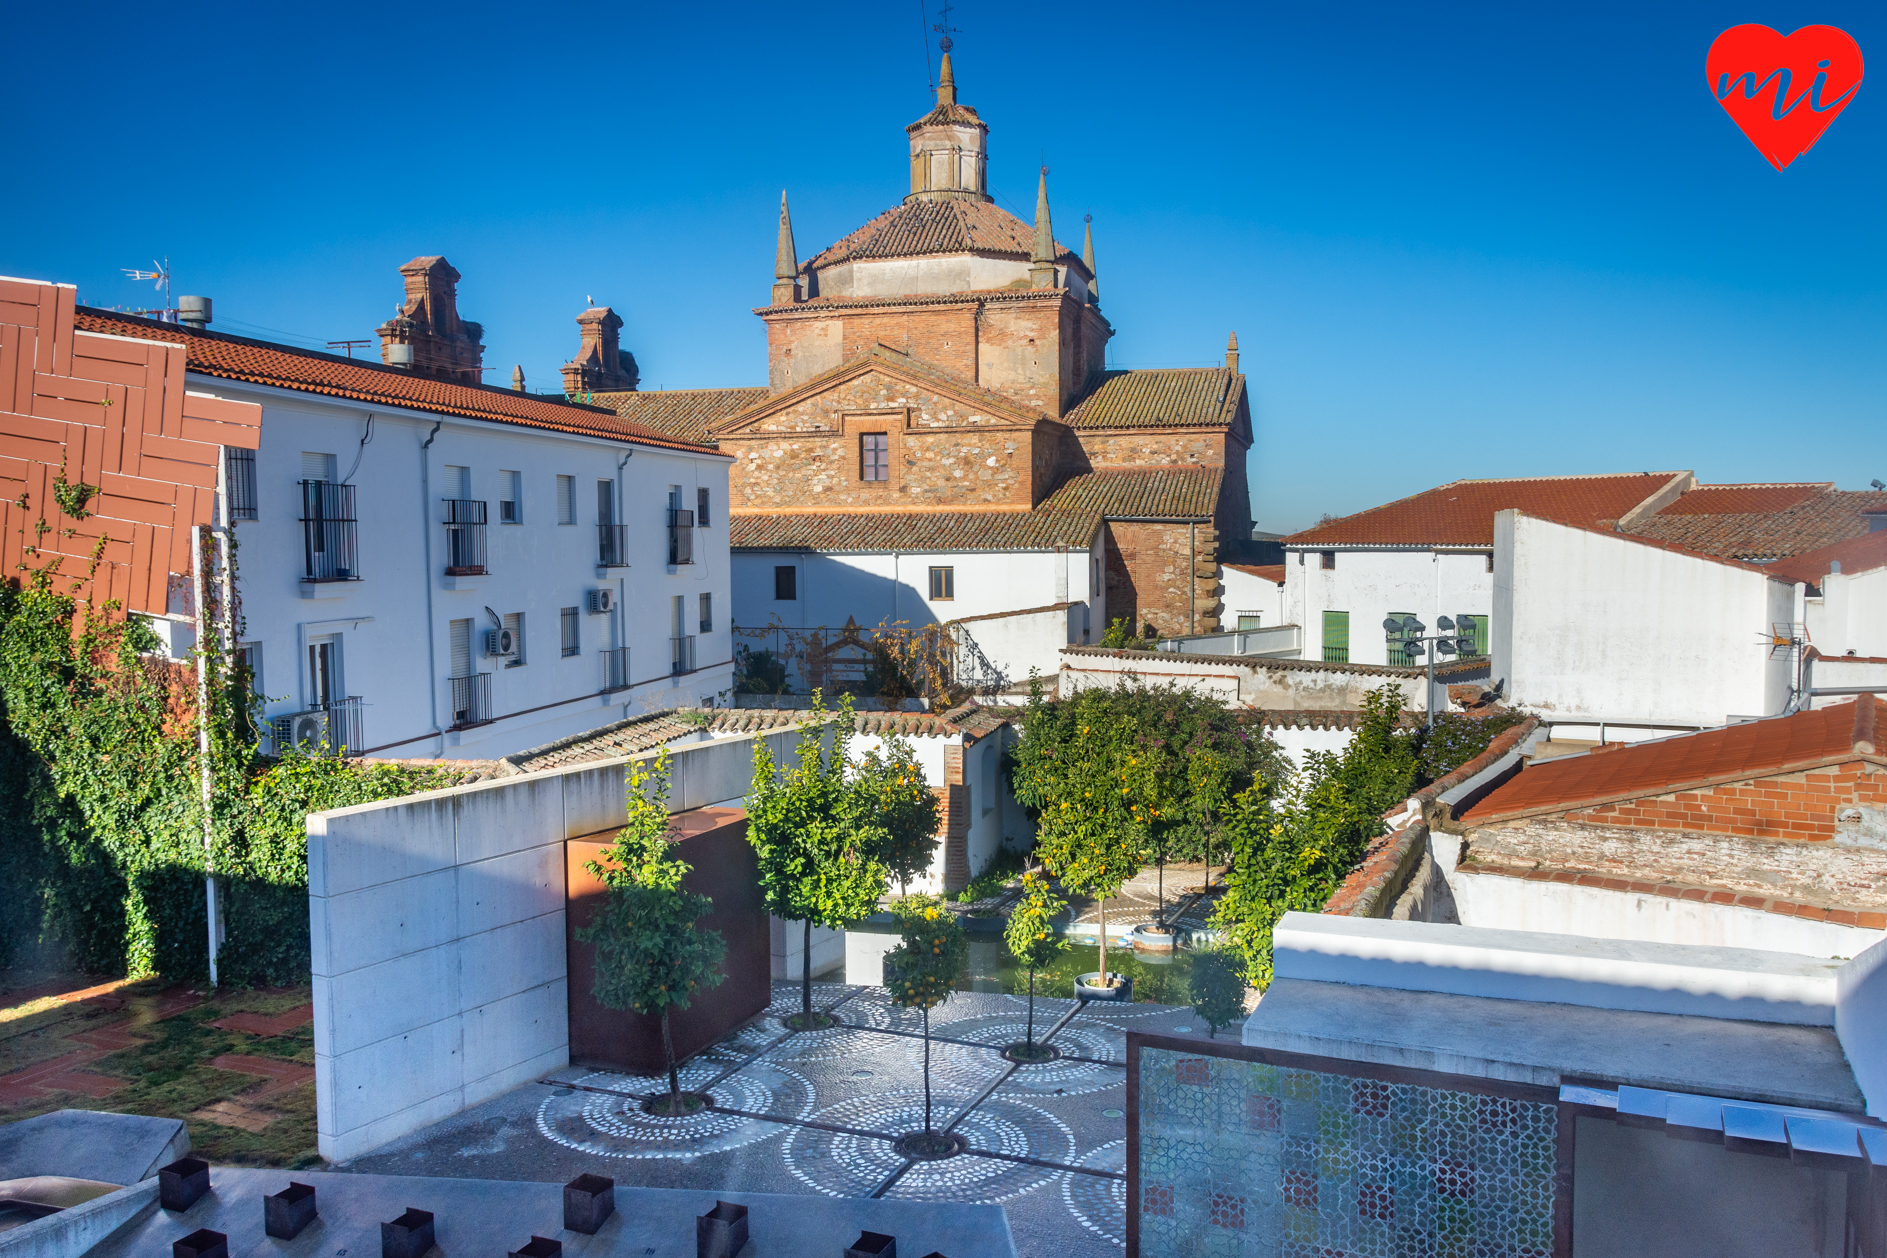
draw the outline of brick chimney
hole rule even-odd
[[[639,370],[632,354],[624,354],[619,348],[619,334],[624,321],[610,307],[591,307],[576,317],[582,332],[577,357],[562,366],[565,394],[635,391],[639,382]]]
[[[460,319],[456,306],[456,285],[461,276],[443,256],[418,257],[401,267],[406,296],[396,316],[375,329],[382,342],[382,362],[423,374],[475,385],[479,383],[482,358],[482,325]]]

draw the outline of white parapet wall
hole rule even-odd
[[[619,828],[624,822],[625,757],[312,814],[307,819],[319,1150],[329,1161],[342,1162],[568,1063],[564,840]],[[670,812],[741,801],[750,787],[754,735],[688,746],[671,752]],[[795,734],[789,730],[766,734],[777,763],[787,761]]]

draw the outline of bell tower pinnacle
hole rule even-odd
[[[986,179],[988,127],[971,107],[959,104],[948,35],[940,42],[943,52],[934,110],[906,128],[909,137],[911,184],[905,202],[924,200],[963,200],[990,201]]]

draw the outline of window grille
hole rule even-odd
[[[709,514],[710,490],[706,487],[698,487],[697,494],[696,528],[705,528],[709,526]]]
[[[231,520],[258,520],[258,501],[255,462],[255,451],[233,447],[225,447],[225,475],[228,513]]]
[[[630,667],[630,647],[606,649],[601,652],[603,664],[603,692],[608,693],[629,688],[631,684]]]
[[[711,632],[713,627],[712,602],[712,594],[704,592],[699,595],[699,632],[704,633]]]
[[[487,503],[482,500],[443,498],[443,521],[446,527],[446,575],[484,575],[487,571],[486,525],[487,521]]]
[[[304,538],[304,582],[358,581],[354,487],[317,480],[300,481]]]
[[[1261,626],[1261,613],[1242,611],[1237,613],[1236,629],[1240,631],[1258,630]]]
[[[1349,613],[1345,611],[1323,611],[1322,616],[1322,658],[1324,662],[1349,663]]]
[[[694,562],[693,551],[694,512],[671,507],[668,511],[669,551],[668,563],[672,566],[689,565]]]
[[[565,607],[560,610],[561,644],[561,656],[570,657],[579,654],[579,609],[575,607]]]

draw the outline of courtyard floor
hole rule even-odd
[[[1143,1003],[1119,1004],[1036,997],[1036,1033],[1063,1054],[1056,1062],[1017,1066],[1000,1055],[1003,1047],[1024,1037],[1025,999],[992,992],[958,992],[930,1015],[934,1126],[965,1138],[967,1151],[943,1161],[914,1162],[897,1154],[895,1139],[924,1126],[922,1016],[892,1006],[882,988],[815,982],[814,1004],[841,1020],[826,1030],[794,1035],[781,1022],[801,1005],[798,984],[777,983],[766,1015],[692,1061],[682,1072],[682,1087],[711,1095],[713,1106],[682,1118],[642,1113],[640,1098],[665,1088],[665,1080],[571,1066],[349,1163],[349,1171],[561,1182],[587,1170],[636,1185],[1004,1204],[1021,1258],[1111,1258],[1125,1247],[1125,1040],[1128,1028],[1182,1034],[1204,1030],[1190,1009]]]

